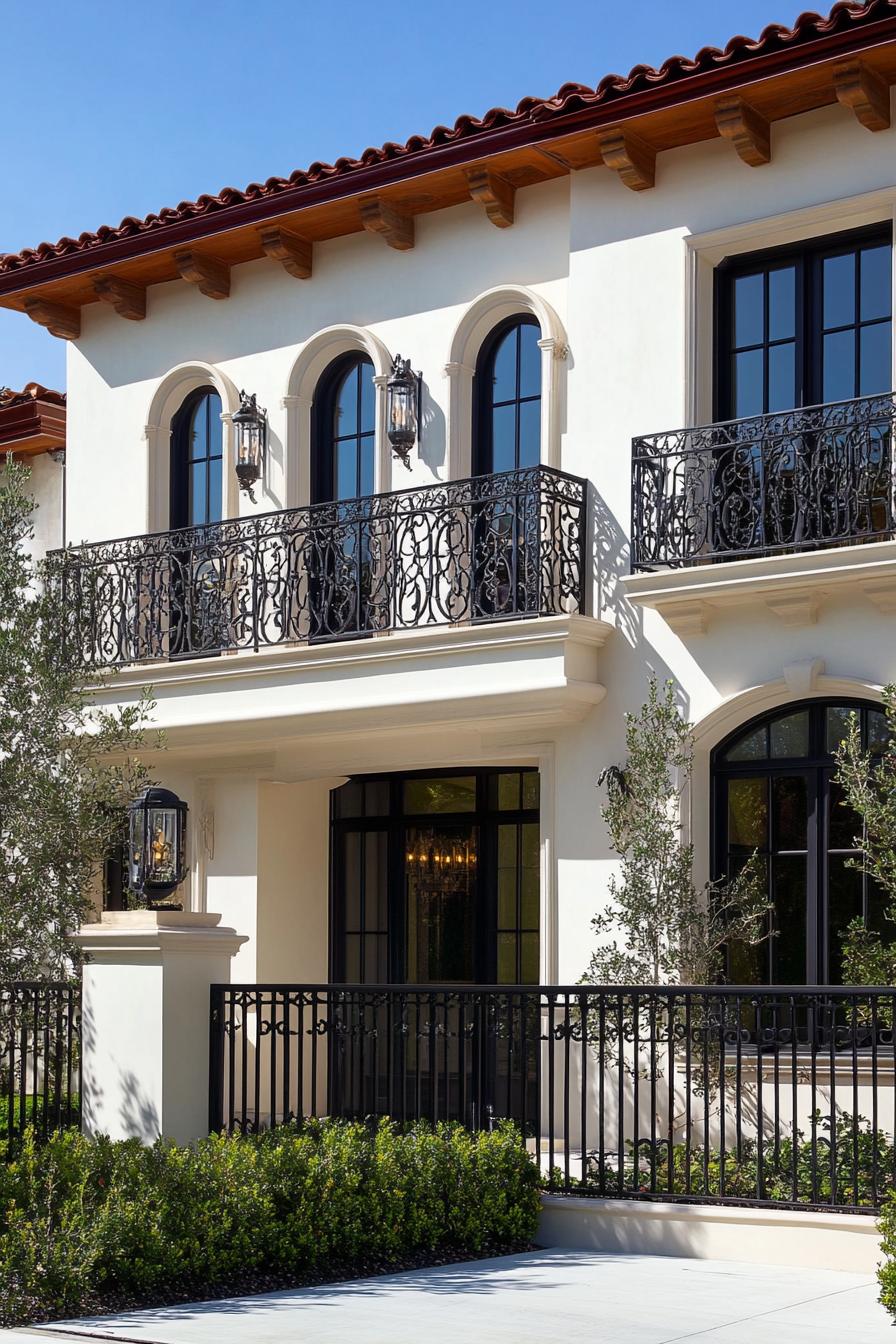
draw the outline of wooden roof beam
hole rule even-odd
[[[359,206],[362,226],[369,232],[379,234],[390,247],[401,251],[413,249],[415,240],[415,230],[413,217],[399,212],[378,197],[374,196],[361,199]]]
[[[97,298],[113,307],[120,316],[126,319],[136,321],[146,319],[146,287],[114,276],[99,276],[94,278],[93,288]]]
[[[891,123],[890,108],[890,90],[886,78],[859,60],[840,61],[834,66],[833,75],[834,88],[838,101],[853,112],[860,124],[872,132],[888,129]]]
[[[24,300],[24,310],[33,321],[49,330],[51,334],[61,339],[75,340],[81,335],[81,318],[80,309],[35,296]]]
[[[230,296],[230,266],[216,258],[188,249],[179,249],[172,255],[181,278],[188,283],[195,285],[204,296],[220,301]]]
[[[602,158],[605,165],[616,171],[623,183],[633,190],[640,191],[654,187],[656,149],[630,130],[617,126],[599,129],[597,133]]]
[[[514,221],[515,188],[506,179],[483,166],[466,170],[465,174],[471,197],[485,207],[487,217],[496,227],[504,228],[510,227]]]
[[[759,166],[769,163],[771,157],[770,144],[770,129],[768,120],[742,98],[733,95],[718,100],[715,105],[714,113],[716,125],[720,135],[731,142],[742,161],[751,166]]]
[[[309,279],[312,274],[312,264],[313,244],[296,234],[276,226],[259,228],[258,234],[263,250],[268,257],[280,263],[288,274],[298,279]]]

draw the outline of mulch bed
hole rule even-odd
[[[334,1263],[298,1274],[273,1273],[252,1271],[222,1283],[189,1283],[145,1295],[114,1293],[98,1294],[96,1298],[83,1306],[80,1316],[118,1315],[127,1312],[274,1293],[405,1272],[413,1270],[468,1263],[537,1249],[532,1242],[509,1244],[488,1244],[477,1252],[433,1253],[424,1251],[398,1260],[373,1257],[348,1263]],[[44,1324],[50,1321],[50,1316],[34,1316],[28,1324]]]

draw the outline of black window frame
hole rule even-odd
[[[367,439],[373,443],[374,483],[376,467],[376,395],[374,386],[373,405],[373,419],[370,429],[363,429],[361,414],[363,403],[362,378],[358,378],[357,401],[357,432],[349,434],[338,435],[335,416],[339,394],[347,377],[357,368],[369,368],[371,384],[375,374],[375,367],[369,355],[353,349],[337,357],[324,369],[317,384],[312,409],[311,504],[342,502],[337,500],[337,444],[354,439],[356,443],[356,476],[359,483],[362,475],[361,466],[362,441]]]
[[[492,412],[500,406],[515,405],[514,466],[511,470],[520,470],[520,407],[524,404],[541,403],[544,394],[540,383],[537,395],[520,396],[520,337],[517,338],[515,380],[515,396],[505,401],[495,402],[493,394],[494,363],[499,349],[505,338],[512,330],[524,327],[535,327],[541,338],[541,328],[536,316],[519,312],[503,320],[490,331],[480,347],[475,368],[473,392],[474,404],[471,474],[475,477],[495,474]],[[539,451],[536,465],[540,463],[544,447],[539,429]]]
[[[826,711],[831,708],[845,708],[859,712],[863,747],[867,747],[868,711],[884,712],[881,703],[857,697],[826,696],[798,700],[770,709],[742,723],[715,746],[710,757],[710,870],[714,880],[723,880],[728,873],[729,851],[726,783],[732,778],[761,776],[767,779],[803,775],[812,783],[807,785],[806,949],[806,984],[830,984],[828,973],[833,950],[831,946],[829,872],[826,858],[833,853],[852,854],[855,849],[837,850],[829,847],[830,791],[836,764],[825,746]],[[804,757],[770,757],[739,761],[724,761],[724,756],[739,740],[762,727],[805,710],[809,711],[809,753]],[[869,877],[862,875],[863,917],[867,920],[869,905]],[[770,980],[758,982],[774,985],[780,982]]]
[[[490,795],[500,775],[540,774],[537,766],[459,767],[354,775],[347,782],[363,786],[385,782],[388,792],[387,812],[365,816],[339,816],[340,786],[330,793],[329,931],[329,971],[332,984],[345,983],[344,875],[341,870],[340,837],[345,831],[385,832],[387,836],[387,913],[386,940],[389,983],[406,984],[406,937],[407,919],[404,868],[407,829],[417,826],[475,826],[479,836],[478,875],[481,920],[476,931],[474,984],[496,984],[498,953],[497,827],[501,824],[540,824],[541,802],[534,808],[500,808]],[[471,811],[415,813],[404,811],[403,788],[408,779],[474,777],[476,805]],[[518,924],[517,934],[533,931]],[[519,968],[521,944],[518,937],[517,964]],[[539,922],[539,961],[541,950],[541,930]]]
[[[224,513],[223,500],[224,443],[221,434],[221,453],[211,453],[210,410],[207,404],[204,434],[204,451],[194,455],[190,435],[195,413],[200,403],[211,397],[217,398],[219,407],[223,409],[220,393],[214,385],[204,385],[188,394],[172,418],[169,483],[169,525],[171,529],[187,529],[192,527],[211,526],[221,521]],[[205,462],[205,479],[206,517],[201,520],[191,520],[191,481],[193,464]],[[217,517],[209,517],[209,506],[213,497],[211,489],[211,466],[213,462],[221,462],[221,488],[216,499]]]
[[[722,422],[738,418],[734,413],[733,355],[734,351],[734,285],[737,278],[793,264],[796,268],[795,311],[796,366],[794,406],[787,410],[823,404],[823,350],[822,271],[824,259],[867,247],[886,246],[893,249],[893,223],[882,222],[805,239],[793,243],[754,252],[733,254],[720,262],[714,270],[713,381],[713,421]],[[889,317],[863,322],[858,311],[852,327],[858,331],[864,326],[893,320],[892,299]],[[787,339],[768,341],[768,304],[766,300],[764,340],[758,348],[766,349]],[[763,402],[768,403],[768,358],[764,362]],[[856,340],[856,375],[858,371],[860,343]]]

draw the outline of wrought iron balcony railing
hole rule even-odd
[[[85,545],[65,551],[61,572],[70,631],[87,667],[99,668],[320,640],[354,638],[395,629],[583,612],[586,489],[584,481],[552,468],[534,468],[217,523],[206,526]]]
[[[749,557],[884,539],[896,534],[892,441],[896,394],[886,394],[637,438],[633,442],[632,571]]]

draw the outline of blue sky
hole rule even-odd
[[[2,20],[0,253],[72,235],[232,185],[237,186],[396,140],[498,105],[514,105],[526,95],[548,95],[567,80],[594,85],[605,73],[627,73],[635,63],[657,64],[672,53],[690,55],[705,44],[722,45],[735,32],[754,36],[768,22],[792,23],[800,0],[472,0],[376,5],[355,0],[309,3],[305,0],[148,0],[120,3],[4,0]],[[58,388],[64,385],[64,345],[20,315],[0,310],[0,384],[19,388],[30,378]]]

